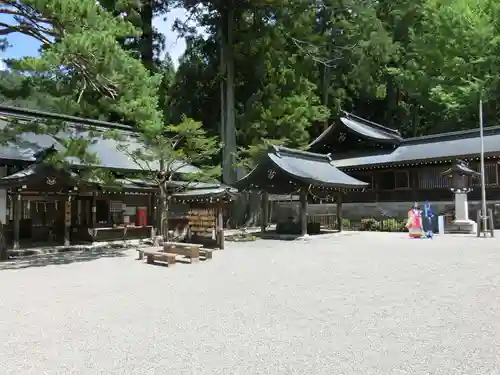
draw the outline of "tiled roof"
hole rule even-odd
[[[293,179],[297,184],[321,186],[331,188],[364,188],[367,184],[351,177],[336,168],[333,164],[329,156],[275,146],[271,146],[258,166],[235,184],[238,189],[249,189],[257,187],[279,186],[279,193],[287,193],[290,189],[294,189],[294,185],[288,182]]]
[[[398,148],[391,152],[375,155],[369,155],[346,157],[334,157],[334,164],[339,168],[353,168],[400,164],[407,163],[443,160],[453,160],[458,158],[471,157],[477,157],[480,153],[480,145],[479,130],[465,131],[441,134],[438,135],[405,139]],[[490,127],[484,129],[484,149],[486,155],[498,155],[500,152],[500,127]]]
[[[135,133],[131,131],[121,130],[125,141],[121,142],[114,139],[109,139],[104,136],[104,132],[107,128],[96,128],[92,129],[92,135],[79,124],[74,124],[72,135],[58,134],[57,137],[62,138],[69,137],[89,139],[91,136],[94,141],[89,147],[89,152],[96,155],[102,167],[119,170],[129,171],[148,170],[149,168],[159,170],[159,162],[155,161],[151,162],[149,166],[143,165],[139,165],[125,153],[119,150],[119,145],[124,144],[131,152],[145,146],[143,146]],[[64,147],[53,137],[47,134],[26,133],[19,136],[18,142],[0,146],[0,159],[31,162],[35,162],[35,154],[43,150],[54,146],[56,150],[63,151]],[[179,173],[195,173],[199,172],[199,168],[189,165],[183,166],[175,164],[171,167]],[[70,162],[76,165],[80,165],[85,164],[75,158],[74,157]],[[0,120],[0,128],[4,128],[7,123],[5,119]]]
[[[344,116],[340,117],[340,122],[346,127],[348,131],[353,133],[363,138],[366,138],[380,143],[399,144],[403,139],[398,131],[367,120],[347,112],[344,112]],[[336,125],[334,124],[329,127],[318,137],[308,145],[308,151],[315,152],[322,148],[322,145],[327,144],[330,142],[336,142]]]

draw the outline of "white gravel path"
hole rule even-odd
[[[487,375],[500,374],[500,240],[453,236],[427,240],[409,240],[403,234],[359,233],[317,237],[304,242],[260,241],[249,243],[229,243],[226,250],[214,253],[213,261],[190,265],[179,264],[172,268],[147,265],[135,260],[135,251],[126,251],[124,257],[111,257],[72,263],[74,254],[66,254],[60,264],[0,271],[0,374],[142,375],[151,374],[301,374],[306,375],[367,374],[474,374]]]

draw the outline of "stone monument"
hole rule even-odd
[[[468,163],[462,160],[457,160],[453,166],[447,170],[441,173],[441,175],[450,179],[450,190],[454,193],[455,209],[455,219],[452,223],[451,232],[458,233],[466,233],[468,234],[477,232],[477,223],[470,219],[469,218],[467,194],[473,190],[470,186],[470,180],[481,175],[479,173],[473,170],[468,167]]]

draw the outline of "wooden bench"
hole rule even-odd
[[[137,248],[136,250],[138,251],[138,260],[143,260],[144,256],[144,249]]]
[[[162,261],[167,263],[167,266],[170,266],[175,265],[176,261],[176,254],[168,253],[164,252],[150,251],[144,251],[144,255],[146,256],[147,262],[149,264],[154,264],[155,261]]]
[[[186,243],[168,242],[164,244],[164,252],[171,253],[184,256],[191,259],[192,262],[198,262],[200,255],[200,250],[202,247],[202,245],[196,244]]]
[[[205,260],[210,260],[212,259],[212,255],[213,251],[214,250],[210,249],[201,248],[199,252],[200,256],[204,256]]]

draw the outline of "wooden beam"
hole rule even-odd
[[[91,223],[93,229],[94,227],[95,229],[97,220],[96,219],[96,193],[93,193],[92,196],[91,209],[92,215],[92,219]]]
[[[342,232],[343,228],[342,219],[342,210],[343,196],[341,192],[340,191],[337,195],[336,209],[337,217],[337,228],[339,232]]]
[[[269,195],[267,192],[263,191],[261,197],[261,233],[265,233],[267,227],[268,219],[268,207]]]

